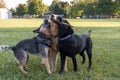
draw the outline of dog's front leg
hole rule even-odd
[[[74,71],[77,71],[78,70],[77,66],[76,57],[74,57],[76,56],[72,57],[72,59],[74,67]]]
[[[51,74],[50,66],[49,63],[48,58],[43,58],[43,62],[45,65],[49,74]]]
[[[64,70],[65,63],[66,57],[67,56],[61,53],[60,55],[61,57],[61,65],[59,73],[62,73]]]
[[[52,71],[55,72],[56,70],[57,58],[57,53],[58,51],[57,50],[53,50],[52,56],[53,58],[52,57],[53,66]]]
[[[65,64],[64,71],[68,71],[67,66],[67,57],[66,55]]]

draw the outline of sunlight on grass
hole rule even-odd
[[[68,20],[73,26],[78,27],[120,27],[120,19],[68,19]],[[43,19],[8,19],[6,20],[0,20],[0,27],[5,27],[3,28],[8,27],[15,27],[13,28],[17,27],[17,28],[21,27],[25,28],[23,27],[39,27],[40,25],[43,21]]]
[[[25,28],[23,27],[39,27],[40,25],[43,21],[43,19],[7,19],[5,20],[0,20],[0,27],[4,27],[2,28],[9,27],[13,27],[17,28],[21,27]]]
[[[0,80],[119,80],[120,76],[120,31],[120,24],[119,19],[117,20],[109,20],[87,19],[89,20],[84,19],[80,20],[82,19],[76,20],[78,19],[71,19],[68,21],[76,27],[72,28],[74,29],[75,33],[79,34],[82,33],[87,33],[88,30],[92,30],[91,39],[92,37],[93,43],[93,63],[92,70],[90,71],[87,70],[88,65],[88,61],[87,54],[85,54],[86,56],[86,60],[85,64],[81,65],[82,57],[78,55],[76,56],[78,65],[78,72],[73,72],[73,67],[72,60],[69,58],[67,58],[68,62],[68,72],[64,72],[63,74],[59,74],[58,72],[60,68],[60,57],[58,53],[58,57],[57,66],[57,71],[54,73],[50,75],[47,74],[47,71],[44,65],[42,64],[41,63],[41,59],[39,56],[35,56],[31,55],[27,65],[28,67],[27,72],[28,70],[28,74],[26,75],[22,74],[19,69],[17,64],[14,58],[14,55],[12,51],[8,51],[10,50],[0,52]],[[43,19],[11,19],[9,20],[0,20],[0,45],[3,44],[9,45],[13,46],[14,45],[18,42],[24,39],[33,37],[37,35],[38,34],[33,33],[32,31],[38,27],[42,23]],[[104,24],[105,26],[102,25]]]

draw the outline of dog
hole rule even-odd
[[[51,19],[56,25],[57,23],[58,29],[58,33],[59,41],[58,39],[59,48],[61,59],[61,65],[59,73],[62,73],[64,70],[65,63],[66,57],[67,56],[72,58],[72,60],[74,67],[74,71],[77,71],[78,69],[77,63],[76,60],[76,56],[78,53],[82,56],[83,60],[82,59],[82,64],[85,63],[85,56],[84,52],[87,51],[87,53],[89,61],[89,67],[87,68],[91,69],[92,63],[92,39],[90,37],[91,31],[87,31],[89,32],[86,34],[75,34],[72,28],[72,26],[67,23],[63,21],[61,17],[58,17],[56,21],[54,18],[54,15],[52,15]]]
[[[49,38],[51,38],[51,42],[52,42],[50,49],[49,58],[49,62],[52,68],[52,70],[50,71],[55,72],[56,70],[57,60],[58,46],[58,31],[57,24],[55,24],[52,20],[48,19],[47,20],[48,25],[47,23],[46,26],[50,25],[52,27],[46,28],[45,26],[41,26],[33,31],[35,33],[40,33],[44,34]],[[67,61],[66,59],[65,64],[64,71],[68,71],[67,68]],[[57,15],[56,14],[56,16],[57,16]],[[54,16],[54,18],[55,18],[55,17]],[[49,33],[48,34],[48,32],[49,32]]]
[[[19,65],[19,69],[23,72],[21,73],[27,74],[27,73],[24,69],[26,66],[27,61],[28,63],[29,54],[32,54],[37,55],[42,57],[42,63],[45,64],[46,68],[47,68],[47,72],[50,74],[51,72],[49,62],[48,56],[50,51],[51,44],[51,40],[48,38],[43,34],[39,33],[37,36],[32,38],[23,40],[19,42],[14,46],[2,45],[0,47],[0,51],[4,49],[9,49],[13,51],[14,53],[14,55]],[[50,26],[47,22],[47,20],[44,20],[44,23],[40,25],[45,27],[47,28],[51,27]],[[46,33],[49,34],[49,32]],[[47,27],[46,25],[47,23]]]

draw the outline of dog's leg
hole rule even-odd
[[[86,63],[85,62],[85,55],[83,50],[81,53],[79,53],[82,57],[83,61],[82,59],[82,64]]]
[[[57,60],[57,53],[58,51],[57,50],[53,50],[52,55],[52,60],[53,64],[52,71],[55,72],[56,70],[56,66],[57,62],[56,64]]]
[[[67,57],[66,55],[65,64],[64,71],[68,71],[67,66]]]
[[[29,55],[28,54],[30,53],[26,52],[26,59],[24,67],[26,69],[28,69],[28,66],[26,65],[29,59]]]
[[[65,55],[61,53],[60,52],[61,60],[61,67],[59,73],[62,73],[64,70],[65,63],[66,55]]]
[[[87,51],[89,62],[89,67],[87,68],[91,69],[92,63],[92,50],[91,49],[87,49]]]
[[[21,60],[20,61],[17,57],[16,60],[19,65],[19,69],[20,69],[22,73],[26,74],[28,73],[24,70],[25,64],[24,66],[25,62]]]
[[[27,74],[27,73],[24,69],[24,68],[26,64],[27,58],[28,56],[25,51],[19,50],[14,53],[14,54],[17,61],[19,65],[19,69],[20,69],[22,73]]]
[[[23,72],[21,73],[27,74],[27,73],[24,69],[24,65],[20,64],[19,67],[19,69]]]
[[[50,51],[48,55],[49,63],[52,68],[53,68],[53,62],[52,53],[52,49],[50,49]]]
[[[48,59],[49,49],[48,47],[44,47],[44,49],[41,55],[42,57],[42,61],[45,65],[49,74],[51,74],[51,72],[49,63]]]
[[[43,58],[43,62],[45,65],[49,74],[51,74],[50,66],[49,63],[48,58]]]
[[[74,71],[77,71],[78,67],[77,69],[77,64],[75,56],[73,57],[72,58],[72,59],[74,67]]]

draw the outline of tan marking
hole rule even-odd
[[[23,65],[19,65],[19,69],[20,69],[22,73],[26,74],[28,73],[24,70],[24,66]]]
[[[50,66],[48,60],[48,58],[43,58],[43,61],[46,67],[49,74],[51,74]]]

